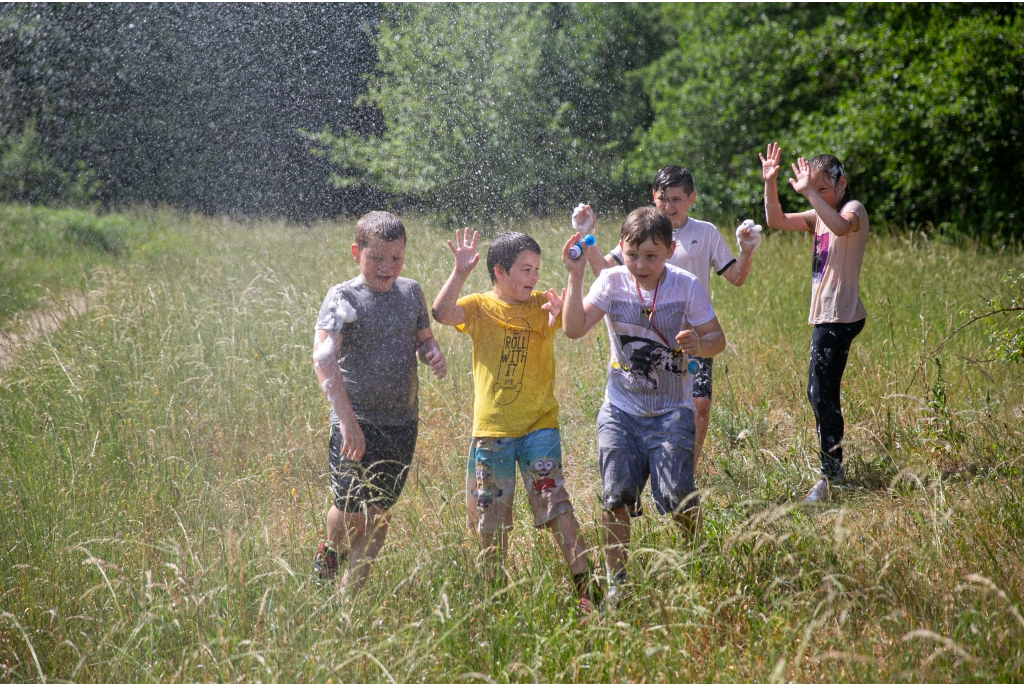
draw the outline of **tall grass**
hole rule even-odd
[[[126,259],[132,251],[160,250],[167,247],[152,215],[114,213],[101,216],[87,210],[73,209],[57,209],[0,203],[0,331],[8,328],[14,315],[34,306],[42,300],[64,293],[88,291],[94,281],[93,270],[98,267],[115,264]]]
[[[465,529],[463,483],[473,395],[468,340],[435,325],[451,374],[441,382],[421,372],[421,433],[414,470],[397,506],[387,546],[360,595],[324,594],[308,586],[309,563],[328,507],[326,406],[308,360],[316,311],[328,287],[357,273],[348,256],[352,223],[298,227],[154,214],[173,236],[173,246],[96,273],[98,292],[90,312],[20,352],[0,384],[0,676],[5,680],[156,681],[647,680],[1019,680],[1024,672],[1021,539],[1024,535],[1022,387],[1019,368],[987,363],[982,329],[967,328],[935,357],[926,356],[966,309],[984,302],[1018,258],[893,237],[872,238],[861,283],[870,323],[854,344],[845,384],[850,486],[827,506],[806,509],[798,501],[816,478],[813,421],[805,399],[809,243],[799,237],[772,234],[757,254],[753,275],[741,290],[715,279],[714,301],[731,344],[717,362],[712,428],[700,475],[706,514],[703,536],[692,542],[651,514],[638,520],[630,559],[633,596],[615,611],[581,624],[572,612],[570,579],[548,534],[534,531],[520,497],[506,587],[486,586],[475,569],[476,543]],[[599,563],[595,416],[602,395],[607,341],[600,331],[576,343],[558,339],[558,391],[569,485],[594,563]],[[451,269],[444,232],[411,218],[405,275],[418,279],[431,298]],[[542,286],[564,284],[556,252],[567,231],[552,222],[527,224],[544,248]],[[466,291],[489,287],[484,268],[476,269]]]

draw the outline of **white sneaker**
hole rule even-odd
[[[829,497],[829,483],[825,478],[821,478],[811,489],[808,495],[804,498],[803,502],[808,503],[815,503],[827,500]]]
[[[608,576],[607,581],[607,588],[602,606],[613,611],[623,601],[628,590],[628,577],[623,570],[614,576]]]

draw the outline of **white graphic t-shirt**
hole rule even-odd
[[[735,260],[714,224],[689,217],[683,226],[673,231],[673,239],[676,244],[675,251],[669,259],[668,263],[687,271],[697,277],[706,292],[710,298],[710,271],[712,267],[720,276]],[[623,264],[622,251],[617,245],[609,252],[619,264]]]
[[[665,277],[655,292],[641,291],[625,266],[604,269],[592,285],[584,301],[606,312],[605,320],[611,346],[605,399],[619,409],[640,416],[657,416],[682,407],[694,410],[691,375],[687,372],[688,355],[675,352],[678,346],[674,338],[679,331],[706,323],[716,317],[711,303],[697,278],[684,270],[667,264]]]

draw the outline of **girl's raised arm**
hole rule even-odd
[[[764,197],[767,227],[781,230],[808,232],[814,230],[815,214],[813,210],[800,213],[784,213],[779,200],[777,186],[777,180],[780,169],[781,148],[776,141],[767,147],[766,156],[759,153],[762,167],[762,175],[764,182]]]

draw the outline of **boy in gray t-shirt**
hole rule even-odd
[[[314,561],[313,582],[318,585],[335,578],[345,556],[350,560],[342,584],[357,587],[365,581],[371,565],[383,545],[389,523],[389,511],[402,491],[415,448],[418,417],[418,392],[417,357],[441,379],[446,375],[446,362],[432,334],[424,296],[417,281],[398,277],[403,265],[406,236],[402,222],[391,213],[376,211],[365,215],[357,222],[352,254],[359,265],[360,276],[331,288],[322,304],[316,325],[313,357],[316,373],[330,404],[329,463],[334,502],[327,516],[327,541],[320,543]]]

